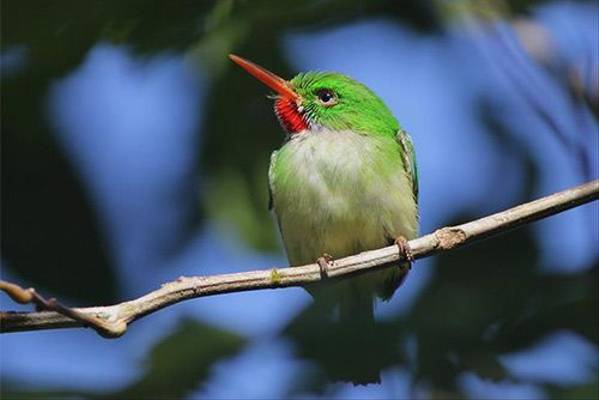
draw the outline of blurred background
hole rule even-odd
[[[75,306],[107,304],[137,297],[180,275],[214,274],[286,265],[275,222],[267,209],[267,171],[270,153],[284,140],[265,87],[226,59],[230,51],[250,59],[287,78],[305,70],[336,70],[360,80],[382,97],[415,142],[420,175],[421,232],[426,233],[446,224],[464,222],[598,177],[599,173],[599,7],[596,1],[346,1],[169,1],[157,0],[91,1],[3,0],[1,14],[1,217],[1,277]],[[312,311],[310,296],[300,288],[230,294],[181,303],[134,323],[122,339],[104,340],[91,330],[76,329],[0,335],[1,394],[3,398],[59,397],[158,398],[588,398],[599,398],[599,205],[595,202],[477,245],[416,262],[409,277],[391,301],[377,306],[376,348],[363,355],[359,349],[334,348],[335,333],[323,333]],[[329,380],[346,352],[355,352],[352,369],[375,361],[383,371],[381,385],[358,386]],[[0,309],[31,310],[14,304],[2,294]]]

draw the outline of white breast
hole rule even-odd
[[[402,235],[408,238],[416,237],[417,229],[416,205],[412,193],[411,184],[403,168],[398,145],[393,138],[375,138],[348,131],[330,131],[322,129],[296,135],[271,159],[270,181],[275,210],[291,264],[301,264],[311,262],[324,253],[339,257],[386,245],[389,239]]]

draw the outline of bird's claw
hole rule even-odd
[[[406,261],[410,262],[414,261],[414,257],[408,241],[404,236],[400,236],[395,239],[395,244],[398,246],[400,255],[402,255]]]
[[[333,260],[332,256],[326,253],[323,254],[323,255],[316,260],[317,264],[319,265],[321,278],[326,279],[324,278],[328,278],[328,269],[330,264]]]

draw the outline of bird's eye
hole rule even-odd
[[[328,89],[319,89],[316,93],[318,99],[321,104],[325,106],[331,106],[337,103],[337,98],[335,94],[332,90]]]

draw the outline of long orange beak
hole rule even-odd
[[[230,59],[256,78],[262,82],[281,96],[295,100],[299,100],[299,95],[293,90],[291,84],[287,81],[262,67],[248,60],[233,54],[229,54]]]

